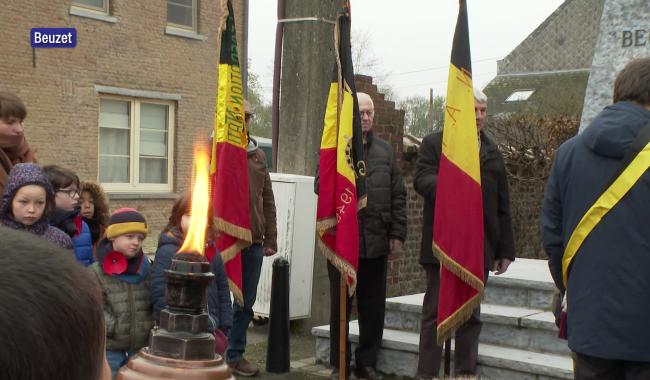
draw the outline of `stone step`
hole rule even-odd
[[[481,319],[483,323],[480,339],[480,343],[495,344],[508,347],[524,349],[545,353],[564,354],[569,354],[570,351],[565,340],[557,338],[558,332],[553,314],[545,310],[486,304],[481,305]],[[422,293],[413,295],[390,298],[386,300],[385,328],[389,329],[419,332],[421,315],[421,307],[424,295]]]
[[[484,302],[489,304],[530,308],[533,309],[552,310],[552,303],[556,289],[548,268],[547,261],[543,260],[527,259],[517,259],[510,266],[507,272],[498,276],[494,275],[490,275],[488,280],[484,298]]]
[[[573,379],[572,359],[567,356],[539,353],[513,348],[503,347],[482,343],[479,346],[479,373],[482,378],[489,379],[530,380],[546,380]],[[385,329],[381,348],[379,353],[377,367],[381,372],[403,376],[414,377],[417,368],[419,335],[414,332]],[[312,334],[316,336],[316,357],[319,362],[329,363],[329,325],[312,328]],[[351,321],[349,329],[349,338],[354,348],[358,342],[358,325],[357,321]]]

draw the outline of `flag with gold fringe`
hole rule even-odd
[[[439,168],[434,215],[433,247],[434,253],[441,263],[437,327],[437,339],[440,344],[445,340],[470,317],[474,309],[481,303],[484,287],[484,246],[483,211],[480,170],[478,135],[475,117],[468,24],[466,1],[460,0],[459,13],[453,43],[445,109],[442,151]]]
[[[234,16],[231,1],[222,0],[222,27],[214,128],[214,136],[212,144],[211,167],[211,191],[215,226],[220,232],[217,242],[225,267],[230,287],[236,301],[243,306],[242,283],[242,266],[240,250],[251,245],[248,168],[247,159],[248,140],[244,115],[244,95],[238,55]]]
[[[319,171],[319,192],[317,208],[317,227],[319,238],[319,245],[324,255],[342,274],[347,276],[349,293],[353,294],[356,287],[356,274],[358,266],[359,241],[357,211],[365,205],[365,163],[363,159],[363,144],[359,111],[355,88],[350,41],[350,22],[349,7],[345,7],[345,13],[339,16],[335,30],[336,57],[337,61],[329,91],[320,150]]]

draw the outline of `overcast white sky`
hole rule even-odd
[[[380,59],[381,71],[389,73],[386,81],[395,91],[398,97],[417,95],[428,97],[429,88],[433,88],[435,95],[445,95],[451,47],[458,9],[458,0],[352,0],[352,30],[370,35],[370,53]],[[565,0],[467,0],[468,8],[473,77],[475,84],[483,88],[496,74],[496,61],[504,57],[522,41]],[[249,56],[251,60],[250,70],[259,75],[265,95],[266,101],[270,102],[277,7],[277,0],[249,0]]]

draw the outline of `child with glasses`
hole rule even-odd
[[[50,220],[50,224],[60,229],[66,233],[71,237],[74,247],[75,256],[79,262],[86,266],[91,265],[94,261],[92,235],[89,227],[87,223],[83,221],[80,211],[79,199],[80,193],[80,182],[78,176],[71,170],[54,165],[48,165],[42,169],[54,189],[56,208]]]
[[[48,218],[55,207],[54,192],[49,182],[38,165],[31,163],[20,163],[13,166],[9,174],[4,191],[0,208],[0,224],[13,229],[28,232],[41,237],[63,248],[72,249],[73,247],[70,237],[60,230],[50,225]]]

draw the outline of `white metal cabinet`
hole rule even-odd
[[[310,318],[313,275],[313,266],[315,247],[316,210],[317,198],[313,191],[314,177],[277,173],[271,173],[271,177],[275,200],[277,217],[278,241],[278,253],[273,256],[264,258],[261,275],[257,291],[257,299],[253,309],[257,315],[268,316],[270,309],[272,270],[272,265],[275,258],[282,256],[288,260],[290,265],[290,319]]]

